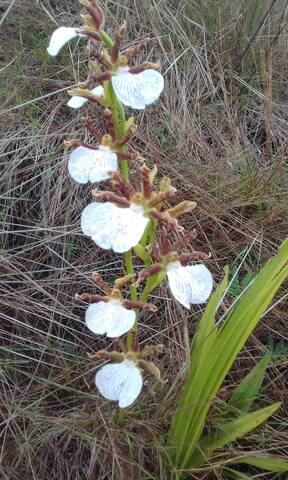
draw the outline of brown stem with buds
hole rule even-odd
[[[121,197],[112,192],[104,191],[106,192],[98,192],[92,191],[93,196],[102,200],[105,202],[111,202],[121,207],[126,207],[126,208],[130,206],[130,201],[126,199],[128,198],[122,197]]]
[[[193,231],[186,233],[183,238],[177,241],[173,244],[171,248],[171,252],[175,252],[179,253],[182,249],[192,241],[194,241],[197,237],[197,233],[196,229],[191,230]]]
[[[146,62],[139,65],[135,66],[129,68],[129,73],[136,74],[140,73],[148,69],[157,69],[158,66],[156,64],[148,62]]]
[[[80,141],[75,139],[71,139],[73,140],[64,141],[64,144],[69,147],[77,147],[81,146],[87,148],[91,150],[98,150],[98,147],[92,145],[85,142]]]
[[[81,117],[80,119],[81,123],[98,142],[101,143],[102,137],[101,135],[93,125],[92,120],[89,118],[85,117]]]
[[[132,136],[134,136],[136,129],[137,131],[137,126],[135,125],[131,125],[125,134],[120,139],[115,142],[115,147],[118,148],[124,145],[130,140]]]
[[[126,26],[126,22],[124,22],[124,24],[118,28],[118,29],[115,33],[114,39],[114,43],[111,52],[111,57],[112,63],[115,63],[117,60],[119,56],[120,45],[125,31]]]
[[[135,161],[139,159],[139,154],[137,153],[119,152],[115,152],[119,161],[124,160],[131,161]]]
[[[106,295],[110,296],[112,291],[111,287],[108,284],[97,272],[93,272],[91,276],[91,280],[101,289],[106,293]]]
[[[161,265],[159,264],[152,264],[154,265],[145,268],[139,271],[138,276],[136,284],[140,284],[144,282],[148,277],[160,272],[161,270]]]
[[[147,43],[148,44],[150,39],[148,38],[146,38],[134,46],[124,51],[123,54],[126,58],[128,63],[130,63],[130,61],[138,55],[141,50],[147,47]]]
[[[191,253],[185,254],[185,253],[180,255],[179,258],[179,260],[182,266],[184,266],[191,262],[192,261],[199,261],[208,260],[210,257],[210,255],[203,252],[198,251],[194,251]]]
[[[120,172],[112,172],[110,176],[111,180],[110,179],[109,184],[111,184],[111,188],[116,192],[114,193],[119,193],[129,200],[134,193],[134,189],[131,184],[125,181]]]
[[[78,300],[79,300],[92,303],[96,303],[102,301],[107,301],[109,297],[92,294],[84,293],[82,294],[75,294],[75,298]]]
[[[98,60],[99,63],[105,67],[105,68],[110,69],[112,68],[112,65],[109,59],[109,58],[105,53],[99,52],[96,48],[92,46],[90,49],[90,56],[93,60],[94,59]]]
[[[157,311],[157,307],[152,304],[147,303],[140,301],[134,301],[126,299],[122,301],[122,303],[125,308],[132,309],[138,309],[147,312],[155,312]]]
[[[178,222],[175,218],[171,217],[167,211],[162,212],[156,211],[158,210],[151,209],[149,212],[150,216],[156,220],[160,223],[164,224],[169,229],[171,229],[175,231],[182,232],[184,231],[184,227],[180,226]]]

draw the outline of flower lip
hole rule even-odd
[[[77,183],[84,184],[89,182],[99,182],[110,178],[110,172],[117,171],[118,162],[116,154],[108,147],[100,146],[96,149],[90,149],[84,146],[77,147],[70,155],[68,165],[68,169],[71,176]]]
[[[110,299],[107,301],[102,301],[90,304],[86,312],[85,319],[87,327],[94,333],[100,335],[107,334],[107,337],[113,338],[117,338],[126,333],[133,327],[136,317],[135,311],[126,309],[122,304],[120,299]]]
[[[86,206],[81,217],[81,225],[83,233],[90,236],[98,246],[104,249],[108,249],[112,248],[115,253],[122,253],[128,251],[139,242],[149,221],[144,215],[143,207],[132,204],[128,207],[122,208],[110,202],[101,203],[93,202]]]
[[[201,264],[186,266],[182,266],[178,260],[167,264],[166,269],[170,290],[177,301],[187,308],[194,304],[201,304],[206,302],[212,292],[213,286],[213,280],[210,272],[205,265]]]
[[[117,401],[120,408],[125,408],[131,405],[139,395],[141,391],[143,383],[142,376],[140,370],[133,361],[126,359],[120,363],[108,364],[101,368],[96,374],[95,381],[97,387],[102,395],[108,400]]]
[[[125,105],[137,109],[143,109],[158,99],[164,87],[164,79],[160,73],[152,69],[148,69],[138,73],[133,73],[129,72],[129,67],[118,67],[115,74],[113,75],[111,80],[114,91],[119,100]]]

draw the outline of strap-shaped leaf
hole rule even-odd
[[[170,436],[175,438],[181,435],[187,422],[186,410],[187,400],[189,396],[190,386],[189,380],[195,376],[202,362],[207,362],[209,351],[209,346],[215,342],[217,331],[215,324],[215,318],[216,312],[222,297],[227,288],[228,280],[228,268],[225,268],[224,278],[210,298],[200,322],[197,332],[195,336],[191,350],[190,369],[189,377],[187,379],[184,385],[181,399],[177,408],[177,414],[175,415],[170,428]]]
[[[277,456],[256,454],[251,455],[244,454],[240,457],[232,460],[230,464],[246,464],[250,465],[269,471],[277,473],[283,473],[288,471],[288,462],[282,458]]]
[[[230,406],[238,410],[245,412],[249,411],[252,403],[255,399],[259,393],[260,388],[263,382],[266,370],[271,359],[271,355],[272,354],[268,353],[256,364],[235,390],[232,395],[230,402]]]
[[[231,422],[219,426],[219,430],[216,434],[208,436],[198,443],[197,450],[191,458],[188,465],[195,468],[199,467],[210,458],[215,450],[223,447],[228,443],[240,438],[241,438],[264,422],[268,418],[278,409],[281,403],[276,403],[269,406],[241,416]]]

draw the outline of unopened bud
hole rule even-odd
[[[98,31],[103,27],[105,20],[104,14],[97,1],[95,0],[79,0],[80,4],[81,4],[86,8],[92,19],[97,31]]]
[[[176,218],[181,215],[188,212],[192,211],[197,205],[197,203],[193,201],[182,201],[177,205],[167,210],[167,212],[172,216],[170,217]]]
[[[156,379],[162,383],[166,383],[165,382],[161,377],[161,373],[160,370],[153,362],[144,360],[140,360],[138,363],[138,366],[142,369],[146,371],[150,374]]]
[[[159,188],[160,192],[166,192],[170,190],[171,186],[171,179],[169,177],[165,176],[166,177],[162,177],[159,184]]]

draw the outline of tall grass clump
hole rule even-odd
[[[178,479],[287,478],[286,412],[287,322],[285,283],[279,288],[286,269],[287,206],[286,143],[288,129],[286,104],[287,0],[251,1],[206,0],[169,2],[131,0],[82,2],[82,27],[78,2],[17,2],[4,0],[0,6],[1,50],[1,132],[0,147],[2,180],[1,219],[1,381],[0,477],[11,479]]]

